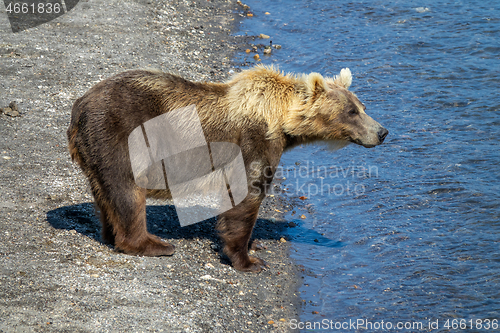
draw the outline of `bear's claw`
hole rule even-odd
[[[250,247],[250,251],[251,250],[257,251],[267,249],[267,246],[266,246],[260,242],[256,240],[254,240],[251,245]]]
[[[268,269],[269,267],[268,263],[262,259],[255,257],[250,257],[250,259],[251,263],[246,271],[258,273],[264,270],[264,271]]]

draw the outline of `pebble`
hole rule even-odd
[[[7,108],[0,109],[0,113],[2,112],[6,115],[12,117],[17,117],[19,116],[19,112],[11,109],[10,107],[5,107]]]
[[[261,33],[259,36],[259,38],[264,39],[268,39],[271,37],[269,35],[263,34]]]
[[[2,112],[6,115],[12,117],[16,117],[20,116],[19,109],[16,102],[15,101],[11,101],[9,104],[9,106],[4,108],[0,108],[0,113],[2,113]]]
[[[251,8],[247,5],[243,3],[239,0],[236,2],[236,3],[242,7],[243,7],[244,10],[247,10]]]

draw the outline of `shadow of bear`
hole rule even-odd
[[[149,232],[165,239],[208,239],[213,243],[212,248],[221,254],[222,245],[215,230],[216,218],[211,218],[201,222],[183,227],[180,226],[174,204],[161,206],[149,205],[146,207],[147,221],[147,228]],[[113,249],[113,245],[104,243],[101,234],[101,224],[94,208],[94,204],[89,202],[75,205],[61,207],[47,212],[47,220],[50,225],[56,229],[73,230]],[[258,219],[256,228],[254,230],[252,239],[267,240],[273,240],[277,241],[286,234],[287,222],[273,219]]]

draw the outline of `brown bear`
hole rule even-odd
[[[170,190],[149,190],[139,187],[134,180],[128,146],[128,137],[133,130],[150,119],[180,108],[195,105],[207,142],[228,142],[240,146],[250,191],[240,204],[218,216],[217,228],[224,243],[224,252],[230,259],[234,268],[243,271],[259,272],[268,265],[262,260],[248,255],[248,245],[260,206],[284,151],[297,145],[320,140],[345,144],[352,142],[370,148],[382,143],[389,132],[365,113],[365,107],[349,89],[352,79],[349,69],[344,69],[334,78],[325,78],[316,73],[298,75],[284,74],[271,67],[258,66],[241,72],[225,83],[206,83],[192,82],[174,75],[152,70],[135,70],[124,72],[98,83],[74,103],[70,125],[67,133],[71,158],[78,163],[87,177],[101,217],[103,240],[114,245],[117,250],[130,254],[150,256],[173,255],[174,246],[149,233],[146,227],[146,196],[171,198]]]

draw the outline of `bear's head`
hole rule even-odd
[[[373,147],[382,143],[389,132],[364,112],[366,108],[356,95],[348,90],[352,80],[351,71],[345,67],[335,78],[325,78],[316,72],[300,77],[297,84],[298,98],[296,102],[289,111],[284,124],[284,130],[286,134],[300,138],[299,142],[322,141],[333,141],[344,145],[350,142],[367,147]]]

